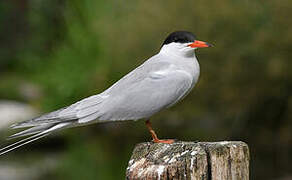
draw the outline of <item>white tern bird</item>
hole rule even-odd
[[[186,31],[177,31],[170,34],[165,40],[158,54],[150,58],[138,67],[126,75],[103,92],[99,94],[88,97],[66,107],[43,115],[39,117],[12,125],[11,128],[28,128],[9,137],[13,138],[31,135],[30,137],[24,139],[0,149],[0,155],[4,154],[12,150],[62,129],[96,123],[116,121],[145,119],[147,127],[155,143],[172,143],[174,140],[159,140],[151,126],[149,119],[152,115],[162,110],[175,104],[190,92],[198,80],[200,72],[200,67],[195,55],[194,49],[212,46],[205,42],[196,40],[195,35]]]

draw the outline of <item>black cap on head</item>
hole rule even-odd
[[[196,39],[194,34],[190,32],[186,31],[176,31],[168,35],[168,37],[167,37],[162,45],[165,45],[173,42],[182,43],[188,43],[196,41],[194,40]]]

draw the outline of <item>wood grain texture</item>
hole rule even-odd
[[[165,180],[169,179],[186,180],[192,179],[195,180],[249,180],[249,150],[246,143],[238,141],[224,141],[222,142],[176,142],[172,144],[167,144],[147,142],[136,145],[126,171],[126,179],[131,180],[141,179],[145,180],[156,179]]]

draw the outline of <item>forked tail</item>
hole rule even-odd
[[[48,135],[58,130],[63,129],[73,123],[71,122],[64,122],[62,123],[55,124],[36,126],[37,127],[32,127],[28,129],[15,134],[9,137],[9,139],[20,137],[24,136],[31,135],[31,136],[24,139],[18,141],[12,144],[8,145],[3,148],[0,149],[0,156],[11,151],[20,147],[24,145],[39,139]]]

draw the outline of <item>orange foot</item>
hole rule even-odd
[[[167,144],[171,144],[175,142],[175,140],[171,139],[164,140],[156,139],[151,140],[155,143],[162,143]]]
[[[171,144],[175,142],[176,141],[172,139],[162,140],[158,139],[158,138],[155,132],[152,128],[151,122],[148,120],[146,121],[146,125],[151,135],[153,140],[151,140],[155,143],[160,143]]]

